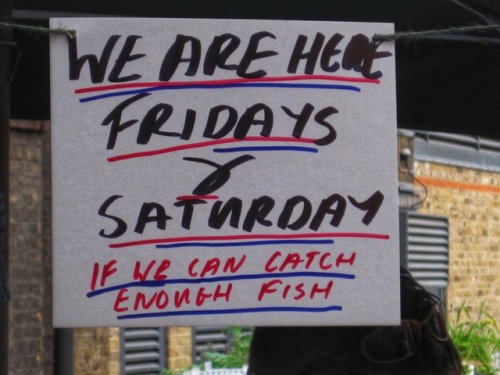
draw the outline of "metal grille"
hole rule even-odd
[[[418,282],[428,289],[445,289],[448,285],[448,274],[449,262],[448,258],[449,248],[449,241],[448,218],[434,215],[425,215],[410,211],[404,211],[400,213],[401,255],[401,260],[402,266],[407,268]]]
[[[459,166],[476,169],[496,172],[500,172],[500,140],[496,139],[475,136],[416,131],[415,136],[414,148],[416,160]]]
[[[161,375],[166,363],[166,349],[165,328],[146,328],[125,328],[121,329],[121,375],[137,374],[144,375]]]
[[[199,363],[203,362],[202,353],[207,351],[223,353],[227,353],[230,347],[231,338],[229,330],[225,327],[195,327],[193,330],[193,363]]]

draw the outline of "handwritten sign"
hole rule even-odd
[[[392,33],[392,25],[382,24],[319,22],[181,19],[51,19],[51,27],[76,29],[77,39],[51,36],[51,85],[53,168],[54,326],[263,325],[342,325],[397,324],[399,320],[399,262],[394,44],[371,41],[373,33]]]

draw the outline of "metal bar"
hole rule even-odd
[[[9,66],[12,37],[11,29],[5,28],[0,28],[0,64],[0,186],[4,199],[4,232],[0,240],[3,244],[3,257],[5,264],[6,277],[8,281],[9,253],[9,243],[8,239],[9,215],[8,205],[9,199],[9,130],[10,108],[10,88],[9,84],[10,72]],[[0,374],[7,374],[9,365],[8,357],[9,349],[9,302],[0,303]],[[0,4],[0,22],[10,22],[12,15],[12,0],[3,0]]]
[[[54,375],[66,375],[74,373],[73,364],[73,329],[69,328],[59,328],[54,330]]]

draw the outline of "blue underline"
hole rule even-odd
[[[331,306],[310,308],[304,307],[271,307],[249,308],[228,309],[210,310],[199,310],[177,311],[146,313],[120,315],[116,318],[120,320],[131,319],[137,319],[161,317],[176,316],[186,316],[209,315],[238,314],[272,312],[291,312],[314,313],[322,313],[332,311],[342,311],[342,306],[335,305]]]
[[[246,147],[219,148],[213,149],[213,152],[220,153],[245,152],[264,151],[294,151],[305,152],[318,153],[318,149],[310,147],[292,146],[248,146]]]
[[[273,245],[306,244],[332,244],[335,242],[332,240],[267,240],[265,241],[256,241],[234,242],[188,242],[184,243],[164,244],[157,244],[155,248],[164,249],[174,248],[191,247],[211,247],[215,248],[220,247],[234,247],[257,246]]]

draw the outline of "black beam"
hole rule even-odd
[[[6,287],[5,283],[8,279],[8,249],[9,245],[8,236],[8,230],[9,174],[9,131],[10,109],[10,53],[12,45],[12,35],[11,30],[7,27],[0,27],[0,189],[3,200],[3,215],[0,213],[0,220],[3,220],[2,230],[0,232],[0,266],[4,268],[1,273],[5,272],[0,282],[0,325],[0,374],[8,374],[9,332],[9,305],[5,298]],[[12,0],[3,0],[0,4],[0,22],[7,23],[11,21],[12,11]]]
[[[73,366],[73,329],[69,328],[58,328],[54,330],[54,375],[64,375],[73,374],[74,369]]]

